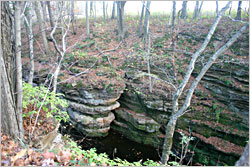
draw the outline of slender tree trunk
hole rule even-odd
[[[117,13],[118,29],[118,35],[120,40],[124,39],[125,34],[124,19],[124,8],[126,1],[118,1],[116,2],[117,4]]]
[[[105,11],[106,13],[106,18],[108,18],[108,3],[106,3]]]
[[[43,20],[46,25],[47,22],[47,14],[45,2],[41,1],[40,1],[42,9],[43,17],[44,20]]]
[[[54,26],[53,19],[54,21],[53,16],[51,9],[50,2],[50,1],[45,2],[47,3],[48,10],[49,18],[51,27],[51,31],[52,30]]]
[[[22,117],[19,121],[19,117],[17,115],[15,99],[14,90],[14,86],[16,81],[13,76],[17,73],[12,71],[15,64],[14,60],[15,56],[13,48],[13,40],[12,40],[14,35],[12,27],[12,17],[8,14],[10,13],[9,6],[9,2],[0,2],[1,14],[1,28],[0,37],[1,41],[0,48],[0,68],[1,72],[0,83],[0,93],[1,123],[1,127],[4,133],[8,134],[13,138],[17,140],[22,139],[23,133]]]
[[[199,3],[199,1],[196,1],[196,3],[194,11],[193,19],[196,19],[198,15]]]
[[[148,38],[147,42],[148,41],[147,56],[147,67],[149,78],[149,92],[152,93],[152,80],[151,76],[150,63],[150,34],[149,31],[147,36]]]
[[[219,12],[219,8],[218,1],[216,1],[216,13],[218,17]]]
[[[112,10],[112,14],[111,19],[115,19],[115,5],[116,7],[115,3],[116,3],[114,0]]]
[[[178,118],[184,114],[185,114],[186,109],[189,107],[193,93],[199,82],[206,72],[211,66],[219,55],[223,52],[237,39],[244,29],[241,29],[240,34],[238,32],[237,35],[232,37],[233,40],[231,40],[227,43],[212,56],[192,83],[190,87],[186,96],[185,101],[181,108],[179,110],[178,107],[178,100],[187,84],[194,69],[195,65],[197,59],[200,55],[206,48],[206,47],[211,39],[218,24],[220,20],[225,13],[226,10],[228,9],[231,2],[228,2],[227,4],[220,12],[214,23],[210,29],[207,36],[205,40],[199,49],[193,54],[189,64],[188,67],[187,71],[181,83],[178,88],[175,92],[172,97],[172,114],[166,128],[166,132],[164,140],[163,149],[161,160],[162,164],[166,164],[169,158],[172,146],[172,141],[174,133],[176,122]],[[246,30],[246,25],[245,28]]]
[[[185,1],[187,0],[183,1],[182,5],[181,16],[180,15],[181,19],[185,19],[187,16],[187,1]]]
[[[94,11],[93,10],[93,1],[90,1],[90,16],[92,19]]]
[[[147,1],[146,9],[145,13],[144,26],[144,35],[143,40],[146,41],[147,39],[147,37],[149,29],[149,25],[150,11],[150,7],[151,1]]]
[[[235,18],[235,20],[241,20],[241,11],[242,1],[239,1],[238,4],[237,14]]]
[[[172,8],[170,13],[168,21],[168,25],[171,25],[171,20],[172,16],[173,8]]]
[[[48,42],[46,36],[46,30],[42,20],[43,20],[41,13],[41,6],[39,2],[37,1],[34,2],[34,7],[36,15],[37,15],[37,19],[39,26],[40,31],[42,35],[43,45],[44,43],[45,51],[46,55],[49,55],[49,49]]]
[[[85,12],[86,16],[86,28],[87,38],[90,38],[89,23],[88,12],[88,1],[86,1],[86,9],[85,10],[86,14]]]
[[[72,0],[71,3],[71,22],[72,26],[73,34],[77,34],[76,33],[74,25],[74,20],[75,22],[74,15],[74,1]]]
[[[20,136],[22,140],[23,138],[24,131],[23,127],[22,114],[22,101],[23,97],[22,88],[22,69],[21,50],[21,10],[22,2],[16,1],[18,2],[15,2],[15,42],[16,61],[16,67],[17,69],[16,74],[17,76],[16,91],[17,96],[16,101],[16,110],[17,114],[18,124],[20,131]]]
[[[105,1],[103,1],[103,17],[105,23],[106,21],[106,12],[105,5]]]
[[[144,14],[144,10],[145,6],[143,5],[145,5],[145,1],[143,1],[142,4],[142,8],[140,21],[139,26],[138,32],[138,36],[141,37],[142,35],[142,25]]]
[[[201,11],[203,4],[204,0],[203,2],[202,0],[198,11],[198,16],[201,17]]]
[[[33,31],[32,29],[33,25],[32,21],[31,8],[30,9],[26,9],[26,16],[25,20],[28,40],[29,44],[29,48],[30,62],[30,67],[29,78],[28,82],[32,85],[33,81],[34,71],[34,55],[33,51],[34,53],[33,44]]]
[[[94,18],[96,23],[96,17],[97,11],[96,4],[96,0],[94,4],[95,13]]]

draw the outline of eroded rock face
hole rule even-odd
[[[175,150],[180,148],[181,131],[187,135],[191,134],[196,139],[190,145],[191,150],[195,148],[194,161],[199,162],[206,161],[206,165],[233,165],[239,158],[244,149],[245,143],[248,139],[248,91],[248,72],[240,68],[236,68],[230,73],[226,71],[230,71],[219,67],[212,67],[204,77],[194,95],[191,106],[190,111],[184,115],[178,120],[174,137],[174,146]],[[135,141],[153,146],[158,148],[162,147],[164,136],[164,128],[160,128],[160,126],[166,125],[171,114],[171,97],[167,92],[165,97],[156,91],[151,94],[137,89],[139,87],[143,87],[136,81],[131,81],[127,83],[127,90],[122,95],[119,100],[121,107],[115,110],[115,114],[116,118],[112,124],[112,128],[120,132],[128,138]],[[149,132],[145,128],[147,124],[146,120],[140,122],[140,115],[147,119],[151,119],[158,124],[155,129]],[[232,82],[228,83],[228,78],[231,74]],[[144,124],[143,128],[140,128],[140,123]],[[182,105],[182,99],[179,105]]]
[[[131,110],[130,110],[123,108],[118,108],[120,109],[116,109],[115,112],[119,117],[132,124],[136,129],[150,133],[152,133],[158,131],[160,127],[160,125],[155,121],[151,118],[146,116],[145,114],[141,113],[137,113]]]
[[[105,90],[99,89],[92,89],[80,88],[70,87],[66,85],[60,89],[65,95],[65,98],[69,101],[68,114],[69,114],[71,123],[79,130],[89,137],[95,137],[104,136],[108,135],[108,132],[110,128],[110,124],[115,118],[114,114],[111,111],[119,107],[120,103],[116,101],[118,100],[122,92],[123,91],[117,91],[109,92]]]

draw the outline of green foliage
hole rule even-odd
[[[181,143],[180,141],[181,145],[185,145],[189,143],[191,141],[195,139],[195,137],[188,136],[186,135],[181,132],[180,131],[181,137]]]
[[[222,109],[220,108],[216,110],[215,111],[217,123],[219,122],[220,115],[222,111]]]
[[[98,166],[105,164],[111,166],[140,166],[144,165],[149,166],[160,166],[160,163],[149,160],[149,159],[142,164],[140,161],[131,163],[126,160],[123,160],[119,158],[115,158],[114,160],[111,160],[106,153],[103,153],[97,154],[95,148],[91,148],[90,150],[82,150],[80,146],[77,146],[77,143],[73,141],[66,136],[68,142],[65,147],[65,149],[69,149],[72,154],[73,158],[76,158],[80,156],[80,155],[84,155],[84,158],[87,160],[87,165],[91,165],[89,164],[94,163]],[[83,160],[78,161],[74,160],[71,160],[72,165],[86,165],[84,162],[83,164]]]
[[[61,112],[60,107],[65,108],[69,105],[68,104],[66,100],[59,98],[59,96],[64,96],[63,94],[59,93],[50,92],[47,87],[41,86],[37,87],[33,87],[31,84],[23,82],[23,108],[27,108],[30,105],[34,106],[35,110],[28,112],[28,115],[24,114],[23,116],[25,117],[37,113],[38,109],[41,108],[45,111],[47,112],[47,117],[54,117],[56,120],[61,121],[63,120],[65,123],[69,118],[69,116],[66,111],[62,111]]]

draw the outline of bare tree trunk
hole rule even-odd
[[[249,144],[248,142],[244,150],[244,151],[241,156],[239,160],[235,163],[235,166],[249,166]]]
[[[95,12],[95,14],[94,17],[96,23],[96,15],[97,11],[96,4],[96,0],[94,4]]]
[[[35,12],[37,16],[37,19],[39,26],[40,31],[42,35],[42,38],[45,49],[45,52],[48,56],[49,54],[49,49],[48,42],[46,36],[46,30],[42,20],[43,20],[41,13],[41,6],[39,2],[38,1],[34,1],[34,6]]]
[[[47,14],[45,2],[41,1],[40,1],[42,9],[43,17],[44,21],[43,19],[44,23],[47,23]]]
[[[146,9],[145,13],[144,26],[144,35],[143,40],[146,41],[147,39],[147,37],[149,29],[149,25],[150,11],[150,7],[151,1],[147,1]]]
[[[12,16],[9,15],[10,12],[9,7],[9,2],[2,2],[0,3],[1,13],[1,30],[0,34],[1,38],[0,51],[0,68],[1,72],[0,83],[0,94],[1,122],[1,127],[4,133],[8,134],[13,138],[17,140],[18,139],[22,139],[23,133],[22,117],[20,121],[18,118],[16,110],[16,105],[14,95],[13,87],[16,81],[12,79],[12,77],[15,73],[13,71],[12,67],[16,64],[12,61],[15,57],[13,49],[13,45],[12,41],[14,34],[13,35],[12,22]]]
[[[219,8],[218,1],[216,1],[216,13],[218,17],[219,12]]]
[[[237,14],[235,18],[235,20],[241,20],[241,11],[242,1],[239,1],[238,4]]]
[[[171,25],[171,20],[173,9],[174,8],[172,8],[170,13],[168,21],[168,25]]]
[[[116,7],[115,3],[116,3],[114,0],[112,10],[112,14],[111,19],[115,19],[115,5]]]
[[[105,5],[105,1],[103,1],[103,14],[104,22],[106,22],[106,14]]]
[[[71,3],[71,22],[72,26],[73,34],[77,34],[76,33],[74,25],[74,20],[75,22],[74,15],[74,1],[72,0]]]
[[[196,19],[198,15],[199,3],[199,1],[196,1],[196,3],[194,11],[193,19]]]
[[[53,19],[54,21],[53,16],[51,9],[50,2],[50,1],[47,1],[47,3],[49,18],[51,27],[51,31],[52,30],[54,26]]]
[[[16,70],[17,68],[16,74],[17,76],[16,91],[17,96],[16,101],[16,110],[17,114],[18,124],[20,130],[19,135],[22,140],[23,138],[24,131],[23,127],[22,114],[22,100],[23,96],[22,89],[22,69],[21,50],[21,10],[22,2],[18,2],[20,1],[16,2],[15,3],[15,43],[16,61]]]
[[[33,31],[32,29],[33,25],[32,21],[31,8],[30,9],[26,9],[25,23],[27,32],[28,39],[29,45],[29,49],[30,61],[30,65],[29,78],[28,82],[32,85],[33,81],[34,71],[34,57],[33,40]]]
[[[89,25],[88,11],[88,1],[86,1],[86,6],[85,10],[86,14],[85,12],[86,16],[86,28],[87,38],[90,38]]]
[[[126,1],[118,1],[116,2],[117,4],[117,13],[118,29],[118,35],[120,40],[124,39],[125,34],[124,19],[124,8]]]
[[[187,16],[187,0],[184,0],[182,4],[181,17],[180,15],[181,19],[185,19]]]
[[[94,11],[93,8],[93,1],[90,1],[90,16],[92,19]]]
[[[108,3],[106,3],[105,11],[106,13],[106,18],[108,18]]]
[[[203,2],[202,0],[198,11],[198,16],[201,17],[201,11],[203,4],[204,0]]]
[[[66,27],[66,31],[64,31],[64,26],[60,29],[62,29],[62,39],[60,40],[62,43],[62,49],[58,46],[57,42],[54,37],[55,30],[56,30],[58,25],[59,19],[64,19],[66,18],[62,17],[63,4],[58,4],[62,6],[60,7],[59,8],[58,17],[56,21],[55,26],[51,32],[50,35],[51,38],[54,46],[56,50],[59,55],[59,59],[58,57],[59,63],[58,61],[57,67],[55,71],[53,76],[54,76],[53,88],[53,92],[56,93],[57,85],[57,80],[61,67],[62,62],[64,58],[64,56],[67,50],[66,47],[66,39],[68,31],[69,31],[71,19],[70,19],[68,23],[66,23],[66,20],[63,20],[64,24]]]
[[[148,34],[147,36],[148,38],[147,42],[148,41],[147,56],[147,67],[149,79],[149,92],[152,93],[152,81],[150,67],[150,34],[148,31],[147,35]]]
[[[145,6],[143,5],[145,5],[145,1],[143,1],[142,4],[142,8],[140,21],[139,26],[138,32],[138,36],[141,37],[142,35],[142,25],[144,14],[144,10]]]
[[[189,64],[188,67],[187,71],[181,83],[178,88],[173,95],[172,100],[172,114],[165,130],[165,135],[161,160],[162,164],[166,164],[169,158],[172,146],[172,140],[174,133],[176,123],[177,119],[185,113],[190,104],[192,96],[194,91],[201,79],[219,55],[229,47],[239,36],[244,30],[242,28],[239,34],[238,32],[237,35],[232,37],[232,39],[212,56],[207,63],[202,69],[200,73],[193,82],[188,90],[188,94],[187,95],[184,103],[181,108],[182,109],[178,109],[178,100],[187,84],[194,69],[195,65],[197,59],[200,55],[206,48],[206,47],[211,39],[218,24],[220,20],[225,13],[226,10],[228,9],[231,2],[228,2],[226,6],[221,10],[219,14],[211,28],[205,40],[199,49],[193,54]]]

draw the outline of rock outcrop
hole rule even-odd
[[[68,110],[67,110],[70,117],[70,121],[74,127],[82,132],[89,137],[93,137],[106,136],[110,128],[110,124],[115,118],[114,114],[111,111],[119,107],[120,103],[116,100],[120,98],[120,96],[123,91],[123,88],[119,91],[113,91],[111,92],[104,89],[92,89],[86,88],[82,85],[78,86],[69,85],[69,83],[60,86],[60,90],[65,94],[65,98],[68,100],[69,104]]]
[[[195,162],[201,162],[206,165],[233,165],[239,158],[244,149],[245,143],[248,139],[248,75],[247,68],[237,68],[231,73],[225,71],[229,71],[225,68],[219,71],[218,68],[213,66],[208,72],[203,79],[195,92],[189,112],[184,115],[178,120],[174,137],[174,146],[175,150],[180,149],[180,144],[181,137],[180,132],[185,134],[194,136],[195,140],[190,143],[191,150],[196,149],[193,158]],[[127,89],[122,95],[118,101],[121,103],[121,107],[115,110],[115,114],[116,118],[111,127],[120,132],[128,138],[135,141],[153,146],[161,149],[164,136],[164,125],[166,125],[171,114],[171,99],[170,92],[163,88],[159,89],[153,89],[152,93],[147,92],[148,87],[142,89],[142,84],[138,80],[130,81],[127,81]],[[234,81],[227,83],[226,79],[230,74]],[[146,129],[149,122],[153,124],[151,130]],[[138,121],[143,117],[143,121]],[[178,154],[178,150],[174,153]],[[146,120],[150,120],[148,123]]]

